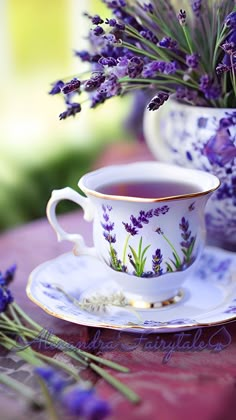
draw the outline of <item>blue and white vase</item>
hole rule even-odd
[[[146,141],[153,155],[159,160],[179,165],[184,167],[195,168],[210,172],[218,177],[221,181],[221,186],[212,196],[208,202],[206,209],[206,223],[208,234],[208,242],[226,248],[236,251],[236,109],[197,107],[180,103],[171,98],[159,111],[154,112],[146,111],[144,117],[144,133]]]

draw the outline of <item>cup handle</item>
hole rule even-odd
[[[94,210],[93,206],[91,202],[88,198],[84,197],[70,187],[67,187],[62,189],[52,191],[51,197],[48,202],[46,212],[48,220],[52,227],[56,231],[58,241],[68,240],[74,243],[73,253],[76,255],[84,255],[97,256],[96,252],[95,247],[90,247],[86,246],[83,236],[79,234],[71,234],[66,232],[60,225],[57,218],[56,213],[56,208],[58,203],[63,200],[68,200],[72,201],[81,206],[84,212],[84,219],[87,221],[92,221],[94,217]]]

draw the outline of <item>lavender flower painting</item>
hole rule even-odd
[[[103,212],[101,224],[104,238],[109,244],[108,250],[110,261],[110,267],[117,271],[125,272],[140,277],[158,277],[168,272],[181,271],[186,269],[192,264],[196,257],[194,253],[195,248],[196,236],[192,234],[189,222],[186,217],[182,217],[178,226],[180,241],[179,239],[179,252],[159,226],[155,230],[160,237],[157,242],[160,245],[152,251],[150,243],[144,243],[145,229],[150,222],[160,217],[164,217],[168,213],[170,209],[168,205],[163,206],[151,209],[147,211],[142,210],[136,215],[131,214],[129,221],[122,222],[122,227],[128,233],[124,242],[122,255],[118,256],[114,245],[116,242],[116,236],[115,229],[119,227],[111,220],[112,212],[112,207],[107,205],[102,205]],[[165,244],[168,244],[169,256],[166,260],[163,257],[163,252],[161,246]],[[194,203],[191,203],[187,212],[194,211]],[[131,242],[134,237],[138,240],[135,247]],[[148,251],[151,251],[150,257],[150,261],[147,260],[148,256]],[[151,270],[146,268],[146,266],[151,266]]]

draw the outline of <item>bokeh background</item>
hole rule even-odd
[[[83,12],[99,13],[104,17],[108,16],[107,10],[101,0],[0,0],[0,66],[1,86],[0,109],[0,230],[3,231],[33,219],[45,216],[45,207],[53,189],[69,186],[76,188],[78,180],[82,174],[95,167],[107,149],[118,143],[124,144],[135,141],[135,136],[127,130],[124,123],[131,109],[131,98],[113,99],[95,110],[86,109],[78,117],[59,122],[58,116],[64,109],[63,98],[48,95],[51,82],[69,75],[73,77],[83,71],[80,61],[74,55],[74,50],[85,49],[87,44],[86,35],[89,29],[89,21],[83,17]],[[59,211],[68,211],[74,207],[66,202],[60,205]]]

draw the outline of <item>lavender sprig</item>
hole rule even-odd
[[[106,380],[110,384],[118,390],[130,401],[135,404],[140,401],[139,397],[130,389],[115,378],[102,367],[103,365],[122,372],[129,372],[129,369],[114,362],[102,358],[84,351],[72,345],[47,331],[24,312],[14,300],[8,286],[13,279],[15,274],[16,266],[12,265],[5,273],[0,272],[0,344],[9,351],[14,348],[20,358],[24,360],[31,365],[43,369],[49,364],[63,372],[67,375],[69,381],[82,381],[76,367],[45,355],[31,348],[29,341],[33,343],[35,340],[39,340],[40,344],[44,343],[64,353],[76,362],[85,367],[90,368]],[[18,389],[20,385],[1,374],[0,381],[1,382],[20,392],[32,403],[39,401],[39,397],[35,400],[33,395],[28,388],[21,384],[21,390]],[[47,388],[43,385],[42,389],[45,398],[48,403],[51,414],[55,414],[53,408],[54,403],[50,399]],[[60,380],[52,383],[55,391],[55,386],[59,393],[64,386]]]
[[[235,56],[236,32],[235,23],[236,9],[234,0],[203,2],[199,0],[192,0],[190,9],[187,1],[183,0],[182,9],[175,9],[170,0],[152,1],[142,4],[138,1],[103,1],[112,13],[112,17],[107,18],[101,17],[97,14],[93,16],[85,15],[90,19],[92,27],[88,37],[91,43],[89,50],[76,51],[75,53],[83,62],[87,62],[89,67],[88,72],[77,76],[66,81],[61,79],[54,83],[49,93],[53,95],[63,94],[67,109],[59,115],[61,120],[76,115],[81,112],[82,103],[88,101],[82,97],[87,96],[92,109],[112,98],[139,89],[151,90],[153,99],[148,105],[148,110],[156,110],[163,105],[170,95],[175,96],[177,100],[195,105],[215,107],[236,107],[236,85],[235,74],[236,60]],[[191,91],[191,99],[186,95],[178,93],[184,88]],[[72,102],[73,96],[79,96],[82,100]],[[204,77],[209,81],[207,87],[203,82]],[[90,77],[86,76],[90,69]]]

